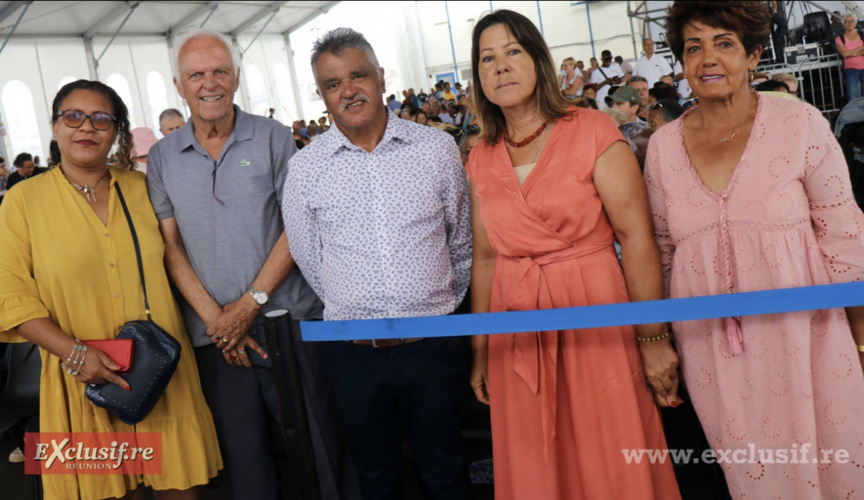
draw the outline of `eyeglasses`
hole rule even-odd
[[[82,126],[85,120],[89,119],[94,129],[102,131],[110,129],[116,121],[115,117],[106,113],[98,112],[91,114],[86,114],[78,110],[66,110],[58,113],[57,118],[62,117],[65,125],[71,128],[78,128]]]
[[[663,107],[663,103],[658,101],[659,102],[656,102],[652,105],[650,106],[649,111],[653,111],[658,109],[662,109]]]

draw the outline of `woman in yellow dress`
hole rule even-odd
[[[155,215],[148,198],[145,175],[126,166],[108,167],[107,156],[116,141],[121,161],[129,157],[131,142],[127,107],[111,88],[99,82],[80,80],[62,87],[52,105],[53,131],[61,153],[61,166],[10,189],[0,210],[0,280],[0,341],[30,341],[39,346],[42,358],[40,431],[68,433],[161,433],[162,442],[162,472],[155,474],[43,474],[45,499],[71,499],[142,498],[143,486],[151,486],[159,499],[197,499],[194,486],[207,483],[223,467],[211,414],[202,395],[193,354],[178,307],[172,296],[163,262],[163,245]],[[79,340],[113,339],[126,321],[145,319],[144,297],[131,233],[114,185],[120,185],[138,235],[153,321],[177,338],[182,347],[181,359],[169,385],[149,415],[136,426],[129,426],[106,410],[92,405],[85,397],[86,384],[114,383],[127,386],[109,356],[92,346],[85,353],[77,349]]]

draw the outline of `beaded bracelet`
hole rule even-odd
[[[60,363],[61,367],[65,368],[70,362],[71,361],[73,356],[77,353],[77,349],[78,345],[77,343],[73,345],[73,347],[72,351],[66,361]]]
[[[670,336],[670,332],[666,331],[664,334],[652,337],[641,337],[637,335],[636,338],[639,342],[653,342],[662,340],[667,338]]]
[[[67,362],[61,362],[61,367],[66,368],[67,374],[74,376],[77,376],[86,357],[87,346],[83,345],[78,339],[75,339],[75,344],[73,345],[73,349],[66,361]]]
[[[73,363],[75,365],[72,370],[71,375],[76,376],[78,375],[83,364],[86,358],[87,346],[83,346],[79,350],[80,360],[78,355]]]

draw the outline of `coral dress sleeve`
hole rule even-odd
[[[808,115],[806,131],[809,145],[806,151],[804,185],[809,200],[812,223],[816,234],[818,244],[825,258],[826,266],[833,284],[864,280],[864,215],[854,200],[848,168],[841,150],[825,119],[811,111]]]
[[[49,317],[49,311],[40,300],[33,272],[30,229],[27,217],[27,207],[21,189],[15,189],[7,194],[0,209],[0,235],[0,271],[0,342],[25,342],[24,338],[17,334],[14,329],[18,326],[30,320]]]
[[[619,140],[626,143],[625,139],[620,131],[611,120],[605,120],[603,114],[596,114],[591,116],[594,118],[594,128],[595,150],[595,161],[613,144]]]

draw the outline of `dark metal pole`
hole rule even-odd
[[[298,355],[295,343],[294,329],[298,327],[287,310],[276,310],[265,314],[265,330],[273,372],[281,423],[280,430],[284,439],[288,458],[289,483],[296,488],[294,498],[301,500],[320,500],[320,489],[312,443],[301,375],[298,362]]]

